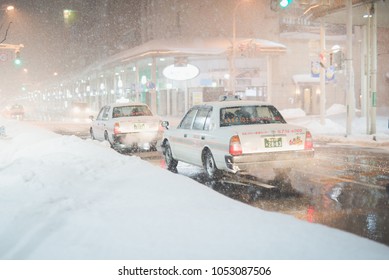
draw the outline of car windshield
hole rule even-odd
[[[222,108],[220,110],[220,126],[223,127],[228,126],[245,125],[258,124],[281,123],[286,123],[279,111],[273,106],[267,105],[252,105],[248,106],[238,106]]]
[[[142,116],[152,116],[152,114],[148,107],[143,105],[136,105],[132,106],[122,106],[113,108],[113,118],[125,117]]]

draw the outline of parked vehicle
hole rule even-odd
[[[286,168],[293,166],[314,156],[314,151],[311,133],[303,127],[287,124],[281,114],[273,105],[255,101],[226,100],[224,101],[206,103],[192,107],[183,118],[177,128],[169,128],[169,122],[163,122],[163,126],[166,127],[161,145],[167,168],[174,172],[179,161],[203,167],[209,178],[218,178],[222,172],[236,174],[252,174],[263,167]]]
[[[102,107],[96,119],[91,122],[90,133],[92,139],[105,140],[109,142],[113,148],[120,150],[131,149],[152,150],[156,150],[157,141],[161,139],[163,131],[160,118],[158,116],[154,116],[147,105],[142,103],[114,103]]]
[[[10,106],[9,114],[10,118],[16,119],[19,120],[23,120],[25,116],[25,111],[23,105],[17,104]]]
[[[67,110],[67,118],[71,121],[77,122],[81,122],[90,121],[90,117],[93,113],[88,103],[86,102],[72,102]]]

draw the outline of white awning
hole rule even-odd
[[[165,39],[148,41],[147,43],[118,53],[100,62],[90,66],[87,68],[100,68],[108,65],[117,63],[118,61],[123,62],[134,61],[145,57],[166,56],[212,56],[227,55],[231,52],[232,44],[232,40],[229,38],[183,38],[179,39]],[[255,48],[257,54],[276,54],[285,53],[287,49],[285,45],[267,40],[252,38],[236,38],[236,46],[244,46],[246,45]]]
[[[293,80],[295,84],[319,84],[320,82],[320,78],[318,77],[312,77],[312,75],[310,74],[296,74],[298,75],[293,75]]]

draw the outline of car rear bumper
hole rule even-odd
[[[225,161],[226,165],[229,170],[234,173],[241,172],[249,172],[258,168],[268,167],[275,168],[289,168],[298,166],[298,164],[306,163],[310,159],[314,158],[314,150],[299,150],[295,151],[289,151],[273,153],[272,152],[264,153],[252,154],[237,156],[225,155]]]
[[[148,146],[151,146],[155,148],[157,141],[161,139],[162,137],[162,133],[155,131],[145,131],[147,132],[123,133],[113,135],[114,145],[123,148],[132,148],[136,147],[143,148],[143,146],[146,150]]]

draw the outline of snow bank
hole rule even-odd
[[[139,158],[118,154],[103,143],[90,140],[82,140],[73,136],[62,136],[18,122],[0,119],[0,126],[5,125],[8,139],[0,139],[0,210],[2,214],[0,218],[0,259],[202,259],[389,259],[389,247],[364,238],[316,224],[311,224],[286,215],[264,211],[230,199],[186,177],[172,173],[143,161]]]
[[[299,108],[291,108],[293,109],[288,109],[280,110],[281,115],[285,118],[288,119],[292,118],[305,117],[306,115],[305,111]]]
[[[326,110],[326,115],[333,115],[337,114],[346,113],[347,111],[347,109],[345,105],[341,104],[333,104],[331,107]]]

